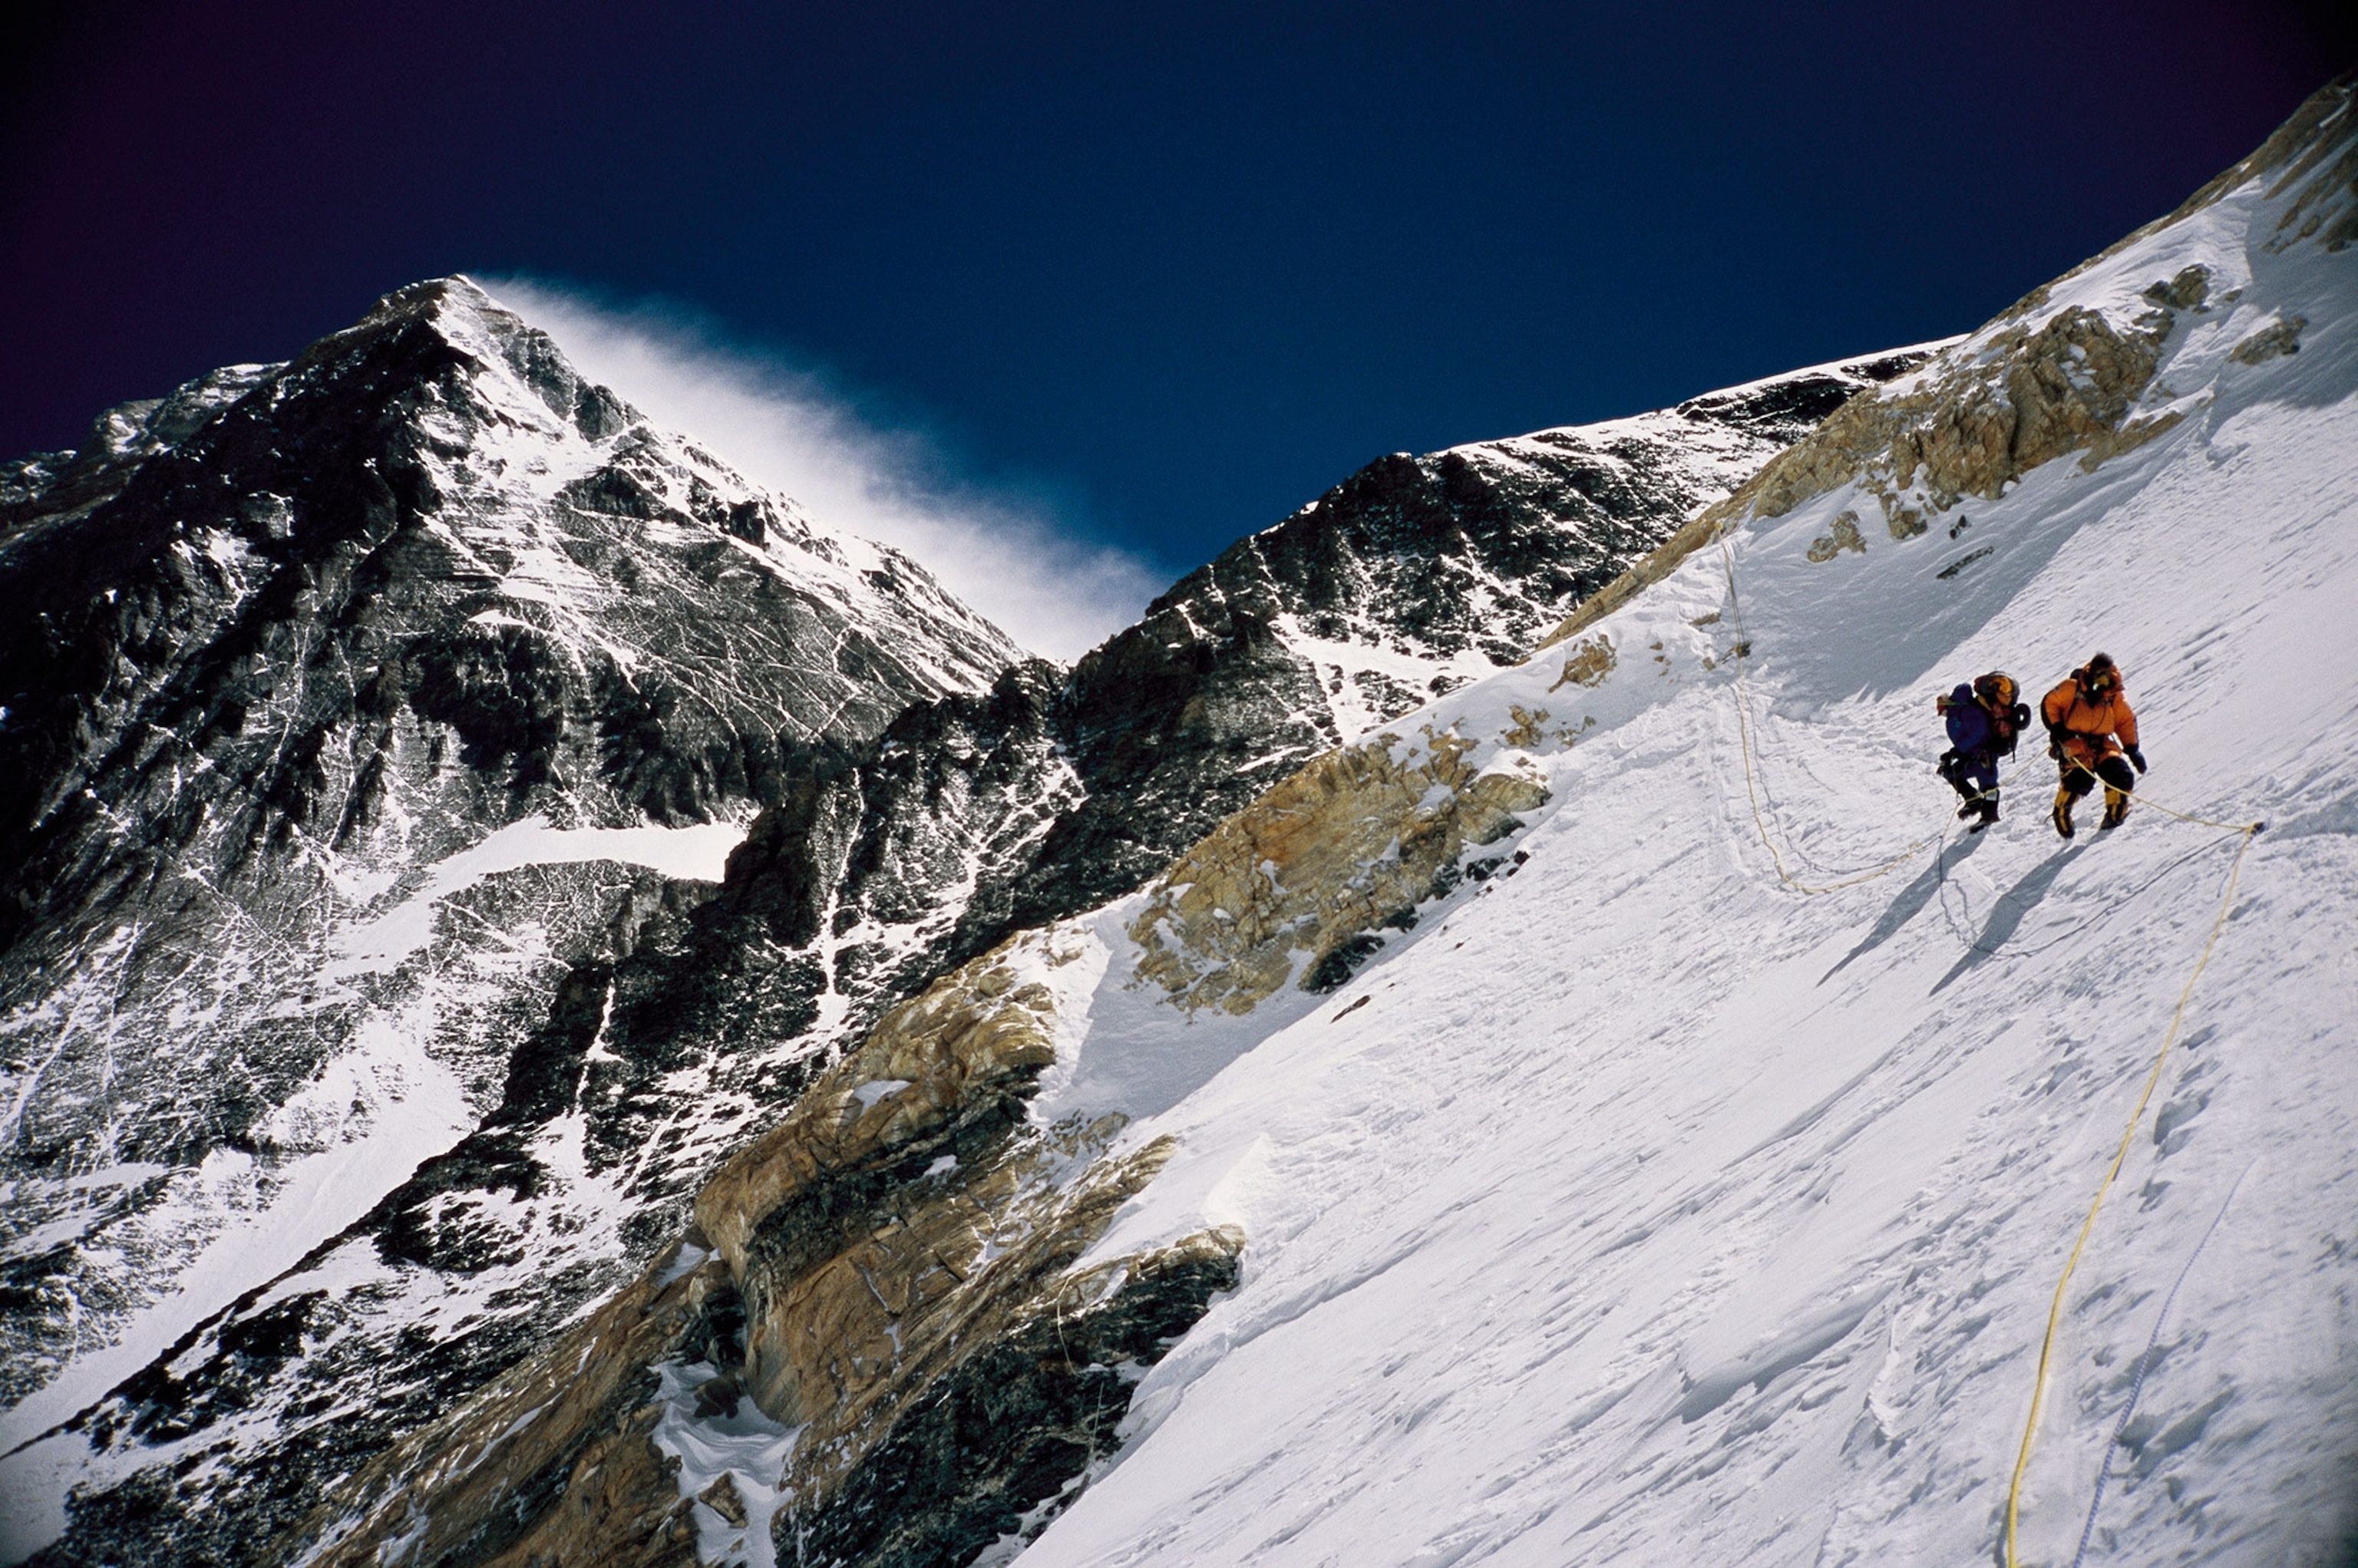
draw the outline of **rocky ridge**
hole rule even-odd
[[[1379,930],[1414,928],[1418,904],[1446,896],[1464,878],[1482,881],[1504,862],[1505,856],[1467,858],[1467,850],[1497,842],[1524,825],[1517,814],[1545,805],[1550,793],[1539,776],[1508,754],[1478,769],[1466,760],[1473,741],[1425,728],[1421,747],[1401,756],[1400,736],[1389,733],[1321,757],[1226,822],[1164,873],[1126,931],[1138,946],[1137,971],[1186,1010],[1211,1007],[1243,1014],[1291,982],[1317,992],[1333,990],[1383,944]],[[1520,739],[1536,744],[1549,715],[1544,709],[1517,714]]]
[[[2297,351],[2305,319],[2296,314],[2247,322],[2234,313],[2243,287],[2216,288],[2211,267],[2198,260],[2096,306],[2058,299],[2058,291],[2180,226],[2257,179],[2277,212],[2264,253],[2311,244],[2331,254],[2358,241],[2358,149],[2348,138],[2353,91],[2344,81],[2322,90],[2251,155],[2204,186],[2178,209],[2025,298],[1927,362],[1847,403],[1809,438],[1781,453],[1550,631],[1541,646],[1565,641],[1670,574],[1698,547],[1747,519],[1776,519],[1844,485],[1854,485],[1891,540],[1907,540],[1942,524],[1967,500],[1993,502],[2053,459],[2077,453],[2084,473],[2168,432],[2208,402],[2153,378],[2164,352],[2191,329],[2236,318],[2239,335],[2223,351],[2245,366]],[[1865,550],[1859,510],[1844,508],[1812,546],[1813,560]],[[1969,517],[1947,528],[1956,539]]]
[[[1379,463],[1188,579],[1072,671],[1014,657],[987,632],[907,667],[914,701],[809,705],[810,720],[674,759],[648,736],[682,730],[695,665],[619,719],[599,708],[610,663],[644,687],[677,646],[667,609],[633,613],[644,539],[678,540],[710,581],[742,587],[738,559],[791,546],[841,571],[821,575],[834,594],[937,592],[906,562],[827,536],[571,374],[536,336],[455,283],[405,291],[354,334],[471,318],[461,390],[418,394],[408,367],[332,339],[292,367],[222,372],[156,413],[120,415],[124,473],[161,454],[188,470],[217,460],[189,438],[266,382],[303,389],[352,364],[394,413],[378,427],[336,414],[426,470],[442,508],[416,503],[377,552],[371,607],[406,592],[411,535],[461,516],[491,569],[461,582],[467,658],[449,661],[460,707],[426,718],[367,657],[396,739],[361,757],[428,755],[466,806],[411,806],[389,760],[395,811],[376,807],[329,714],[329,786],[363,833],[387,816],[412,837],[378,855],[333,845],[337,870],[369,863],[368,903],[312,911],[328,936],[278,947],[292,967],[251,994],[318,973],[359,988],[391,984],[406,1011],[380,1033],[416,1040],[429,1017],[466,1046],[461,1081],[433,1122],[369,1153],[386,1175],[352,1223],[245,1275],[134,1374],[17,1461],[83,1487],[56,1560],[248,1557],[308,1506],[317,1479],[350,1467],[547,1343],[557,1325],[668,1244],[682,1207],[724,1156],[898,1001],[1022,931],[1128,894],[1271,783],[1367,722],[1509,658],[1563,600],[1604,581],[1764,456],[1862,387],[1920,362],[1920,351],[1800,373],[1634,419]],[[16,464],[9,537],[66,536],[119,482],[89,456]],[[541,836],[727,826],[761,806],[717,891],[632,860],[676,856]],[[96,1232],[62,1213],[38,1236],[81,1225],[82,1239],[37,1253],[27,1284],[64,1303],[102,1288],[70,1268]],[[232,1147],[175,1180],[238,1215],[268,1203]],[[866,641],[835,629],[799,641],[870,674],[908,655],[897,632]],[[490,440],[522,429],[565,446],[598,432],[558,484]],[[357,1098],[388,1119],[440,1065],[431,1049]],[[294,539],[322,503],[302,497],[236,503]],[[484,853],[485,831],[522,835],[499,868],[471,881],[450,871]],[[1338,974],[1374,945],[1349,912],[1331,919]],[[371,946],[395,914],[430,922],[424,946]],[[184,1223],[167,1241],[200,1260],[221,1231]],[[276,496],[287,482],[236,470],[222,491]],[[356,1076],[331,1044],[304,1061],[325,1062],[335,1096]],[[1417,876],[1427,890],[1457,847],[1446,831]],[[590,424],[539,432],[553,397]],[[584,589],[582,561],[633,590]],[[308,473],[336,465],[323,435],[302,460]],[[526,957],[479,933],[530,932]],[[519,468],[549,496],[493,483]],[[1379,915],[1415,902],[1402,881]]]
[[[1137,1438],[1168,1412],[1171,1395],[1039,1463],[1037,1447],[1067,1415],[1043,1389],[1152,1360],[1129,1344],[1038,1357],[1041,1302],[1113,1304],[1125,1298],[1092,1270],[1147,1281],[1161,1245],[1208,1262],[1235,1256],[1237,1238],[1205,1230],[1163,1239],[1104,1223],[1101,1206],[1076,1199],[1073,1218],[1036,1182],[1049,1169],[1062,1195],[1143,1192],[1168,1147],[1127,1124],[1169,1106],[1349,974],[1380,928],[1409,931],[1479,897],[1524,862],[1506,846],[1592,730],[1615,731],[1749,652],[1716,575],[1693,572],[1640,604],[1633,573],[1618,617],[1576,616],[1544,657],[1485,680],[1263,792],[1140,892],[1002,945],[891,1015],[775,1129],[727,1164],[698,1197],[695,1227],[635,1290],[671,1288],[714,1249],[744,1311],[742,1338],[687,1367],[676,1348],[634,1364],[634,1396],[553,1440],[532,1400],[562,1377],[568,1351],[544,1355],[494,1408],[476,1405],[332,1497],[298,1539],[359,1561],[429,1529],[451,1563],[503,1560],[467,1543],[494,1501],[595,1562],[611,1560],[544,1497],[600,1496],[587,1455],[628,1448],[642,1477],[678,1457],[676,1484],[605,1517],[602,1540],[647,1541],[663,1527],[708,1562],[796,1550],[825,1563],[936,1563],[1022,1544],[1111,1464],[1097,1437]],[[1812,571],[1869,550],[1859,515],[1880,512],[1891,545],[1944,580],[1980,557],[1947,557],[1930,524],[1973,496],[1995,506],[2019,481],[2054,488],[2170,434],[2152,377],[2167,365],[2198,411],[2234,368],[2284,358],[2244,348],[2284,337],[2280,308],[2245,309],[2155,242],[2072,276],[2027,319],[2012,312],[1903,382],[1886,411],[1840,415],[1719,514],[1825,530],[1790,551]],[[2284,156],[2248,167],[2226,187],[2242,200],[2299,216],[2324,249],[2339,235],[2351,114],[2343,88],[2301,121]],[[998,1325],[1001,1349],[990,1422],[959,1418],[976,1394],[936,1338],[945,1321]],[[701,1462],[676,1423],[738,1422],[771,1434],[745,1465]],[[1054,1258],[1045,1276],[1022,1268],[1002,1292],[987,1284],[1001,1226],[1017,1238],[1010,1256]],[[437,1479],[445,1454],[496,1468],[503,1487],[460,1492]],[[1840,475],[1779,512],[1758,501],[1814,473]],[[2032,511],[1995,535],[2018,552],[2044,548]],[[1690,1426],[1730,1398],[1715,1383],[1676,1407]],[[1726,1389],[1767,1388],[1775,1374],[1739,1361]],[[1925,456],[1955,431],[1950,468]],[[1202,1305],[1182,1291],[1166,1327]],[[1882,419],[1883,445],[1862,448],[1860,430]]]

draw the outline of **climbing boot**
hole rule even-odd
[[[1998,820],[1998,802],[1996,794],[1993,793],[1974,803],[1978,813],[1978,819],[1968,827],[1968,833],[1978,834],[1994,824]]]
[[[2052,821],[2060,836],[2067,840],[2073,837],[2074,829],[2071,821],[2071,811],[2075,797],[2068,789],[2059,787],[2052,807]]]
[[[2115,788],[2107,784],[2105,791],[2105,806],[2100,824],[2100,830],[2110,830],[2121,825],[2128,812],[2131,797],[2128,793]]]
[[[1973,816],[1982,809],[1982,802],[1969,796],[1961,805],[1955,816],[1960,821]]]

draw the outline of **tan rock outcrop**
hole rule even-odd
[[[2180,313],[2209,308],[2212,277],[2198,265],[2146,287],[2140,308],[2116,319],[2076,305],[2045,315],[2055,287],[2257,178],[2270,178],[2266,199],[2290,198],[2267,248],[2309,241],[2336,251],[2358,237],[2358,81],[2346,76],[2318,92],[2255,153],[2215,178],[2178,209],[2030,295],[1909,378],[1859,393],[1725,500],[1699,513],[1660,548],[1580,606],[1537,645],[1541,650],[1576,636],[1673,571],[1696,549],[1742,520],[1778,517],[1849,483],[1876,499],[1893,539],[1913,538],[1962,497],[1994,499],[2011,482],[2050,460],[2076,452],[2087,471],[2167,432],[2182,417],[2175,409],[2131,417]],[[2286,323],[2239,349],[2235,356],[2249,362],[2295,348],[2299,326]],[[1865,546],[1855,521],[1848,537],[1838,525],[1807,552],[1820,563]]]
[[[2256,365],[2271,358],[2298,352],[2299,334],[2309,325],[2305,318],[2295,315],[2276,321],[2246,337],[2231,352],[2232,360],[2248,365]]]
[[[635,1565],[698,1561],[699,1509],[722,1536],[766,1528],[783,1505],[803,1543],[824,1561],[966,1560],[1084,1469],[1128,1406],[1129,1381],[1234,1281],[1244,1238],[1228,1227],[1082,1268],[1080,1259],[1174,1152],[1168,1140],[1117,1150],[1120,1116],[1039,1129],[1024,1118],[1041,1070],[1055,1061],[1059,971],[1081,954],[1073,932],[1056,927],[1015,937],[884,1016],[860,1048],[815,1082],[784,1120],[726,1163],[697,1197],[697,1226],[630,1290],[455,1414],[340,1487],[289,1544],[288,1558],[338,1563]],[[691,1498],[663,1438],[681,1422],[737,1417],[748,1401],[791,1438],[773,1473],[700,1478]]]
[[[1558,677],[1548,689],[1552,692],[1568,684],[1585,687],[1597,687],[1608,677],[1617,662],[1613,643],[1607,636],[1597,634],[1584,639],[1569,650]]]
[[[1447,890],[1465,849],[1492,842],[1521,825],[1515,814],[1542,805],[1549,795],[1534,772],[1511,765],[1481,773],[1466,759],[1476,742],[1456,733],[1426,730],[1424,745],[1398,759],[1399,738],[1389,735],[1325,754],[1224,823],[1152,885],[1147,905],[1128,928],[1142,951],[1137,970],[1184,1006],[1244,1012],[1293,979],[1299,967],[1308,989],[1338,985],[1380,926],[1413,925],[1415,904]]]
[[[1844,485],[1855,483],[1878,504],[1888,536],[1904,541],[1926,532],[1931,518],[1968,496],[1992,500],[2030,470],[2071,451],[2108,456],[2161,434],[2175,416],[2130,426],[2126,416],[2151,381],[2160,346],[2175,319],[2169,306],[2156,304],[2125,330],[2095,311],[2070,307],[2035,326],[2004,323],[1950,351],[1897,389],[1875,388],[1859,394],[1728,497],[1683,525],[1666,544],[1573,613],[1539,645],[1543,649],[1576,635],[1673,570],[1723,527],[1748,518],[1777,518]],[[1857,513],[1845,511],[1806,552],[1820,563],[1867,548]]]
[[[1864,554],[1865,545],[1858,528],[1858,517],[1855,512],[1845,511],[1833,519],[1828,535],[1813,541],[1806,552],[1809,561],[1820,563],[1830,560],[1844,550]]]
[[[749,1265],[754,1232],[781,1209],[832,1183],[878,1171],[879,1163],[952,1142],[960,1130],[1015,1107],[1018,1091],[1054,1060],[1054,999],[1045,985],[1020,978],[1012,960],[1035,957],[1047,968],[1066,959],[1042,934],[1026,934],[961,967],[881,1018],[861,1046],[819,1078],[784,1119],[725,1162],[697,1197],[698,1221],[741,1276]]]

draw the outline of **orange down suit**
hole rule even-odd
[[[2117,690],[2105,698],[2093,702],[2081,695],[2076,673],[2054,687],[2042,700],[2041,712],[2046,724],[2066,731],[2062,744],[2068,759],[2090,769],[2107,757],[2119,755],[2124,746],[2133,747],[2139,743],[2136,717],[2125,696]]]

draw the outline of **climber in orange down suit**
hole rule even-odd
[[[2136,716],[2123,693],[2119,670],[2108,654],[2100,652],[2049,693],[2041,703],[2041,715],[2050,737],[2050,752],[2059,762],[2061,781],[2053,804],[2053,820],[2060,836],[2072,838],[2071,807],[2101,781],[2105,787],[2105,806],[2100,827],[2107,830],[2118,827],[2125,817],[2136,776],[2147,767],[2139,747]]]

